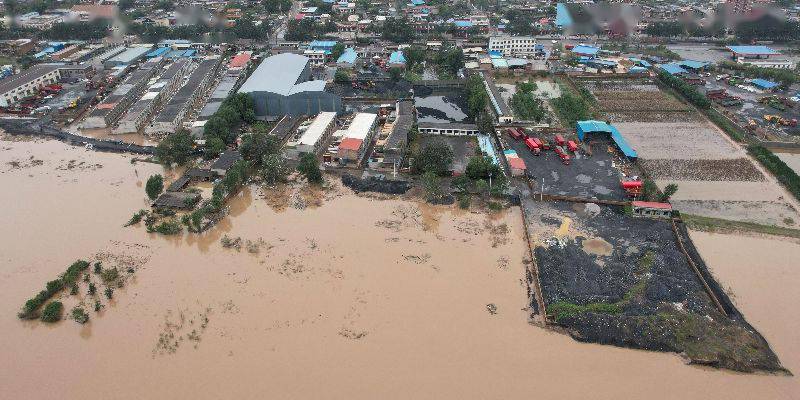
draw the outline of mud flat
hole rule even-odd
[[[525,256],[519,210],[490,214],[395,200],[380,201],[351,195],[346,189],[323,197],[318,207],[274,209],[258,188],[245,190],[231,202],[230,215],[205,234],[168,237],[146,234],[143,227],[122,228],[132,211],[146,206],[142,182],[162,168],[151,164],[131,164],[129,156],[89,152],[54,141],[0,142],[0,183],[13,189],[0,191],[2,235],[0,278],[0,357],[12,366],[0,378],[3,398],[96,398],[132,399],[173,397],[201,399],[274,397],[279,398],[529,398],[532,392],[545,398],[670,398],[781,399],[797,397],[800,381],[795,377],[735,374],[717,370],[687,367],[674,355],[581,343],[529,324],[523,262]],[[17,319],[20,304],[72,261],[105,252],[148,258],[133,277],[85,326],[68,320],[52,325]],[[744,312],[760,311],[754,324],[772,340],[790,368],[798,367],[796,330],[772,296],[795,310],[794,280],[776,280],[767,295],[748,280],[747,298],[737,292],[737,302],[750,301]],[[259,243],[257,250],[223,248],[219,240],[225,236]],[[757,272],[764,268],[756,255],[738,266]],[[608,247],[600,241],[588,243],[590,250],[603,255]],[[793,271],[790,257],[782,259],[784,271]],[[739,251],[751,248],[750,242],[736,242]],[[103,168],[75,168],[82,163]]]
[[[541,243],[535,249],[548,316],[565,329],[573,338],[582,341],[651,350],[682,353],[690,362],[741,371],[783,371],[780,362],[761,335],[750,327],[737,313],[720,310],[711,299],[677,244],[669,221],[628,217],[619,210],[604,206],[565,203],[538,204],[532,211],[534,228]]]

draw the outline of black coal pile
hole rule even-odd
[[[577,215],[568,205],[554,203],[558,214],[572,218],[581,230],[606,241],[613,247],[609,255],[590,251],[589,238],[579,236],[574,238],[552,239],[534,250],[539,268],[542,290],[549,317],[563,327],[577,340],[633,348],[681,353],[692,362],[740,371],[784,371],[778,359],[762,336],[737,312],[723,313],[715,305],[676,242],[670,221],[627,216],[621,210],[604,206],[599,214],[593,217]]]

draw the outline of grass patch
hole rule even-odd
[[[555,318],[556,322],[566,318],[589,312],[613,314],[619,314],[623,309],[616,303],[606,303],[602,302],[590,303],[586,305],[581,305],[564,301],[554,303],[548,306],[547,313]]]
[[[800,238],[800,229],[787,228],[771,225],[767,225],[749,222],[735,221],[717,218],[693,215],[689,214],[682,214],[682,218],[687,227],[694,230],[723,233],[750,232],[780,236],[795,238]]]

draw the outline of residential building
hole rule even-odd
[[[307,153],[318,155],[321,148],[329,139],[336,128],[335,120],[336,116],[336,112],[321,112],[306,126],[301,126],[295,135],[294,140],[289,140],[285,148],[287,157],[293,159],[298,159],[302,154]]]
[[[497,52],[506,57],[534,56],[536,53],[536,39],[531,36],[493,36],[489,38],[488,51],[493,52]]]

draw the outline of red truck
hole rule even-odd
[[[568,154],[566,152],[563,147],[559,146],[555,146],[554,149],[555,153],[558,155],[561,160],[563,164],[568,165],[570,164],[570,158]]]
[[[563,146],[565,143],[565,142],[564,138],[560,135],[555,135],[555,140],[557,145],[559,146]]]
[[[567,146],[570,152],[576,152],[578,148],[577,144],[573,141],[571,141],[571,140],[567,142]]]
[[[534,138],[534,140],[539,147],[543,150],[549,150],[550,148],[549,144],[545,141],[539,138]]]
[[[541,151],[540,147],[533,138],[528,138],[524,140],[527,147],[528,147],[531,152],[538,156],[539,155]]]
[[[629,197],[635,197],[642,194],[643,182],[636,180],[630,181],[621,181],[621,185],[624,190]]]
[[[516,128],[508,128],[507,130],[513,139],[518,140],[523,139],[525,135]]]

